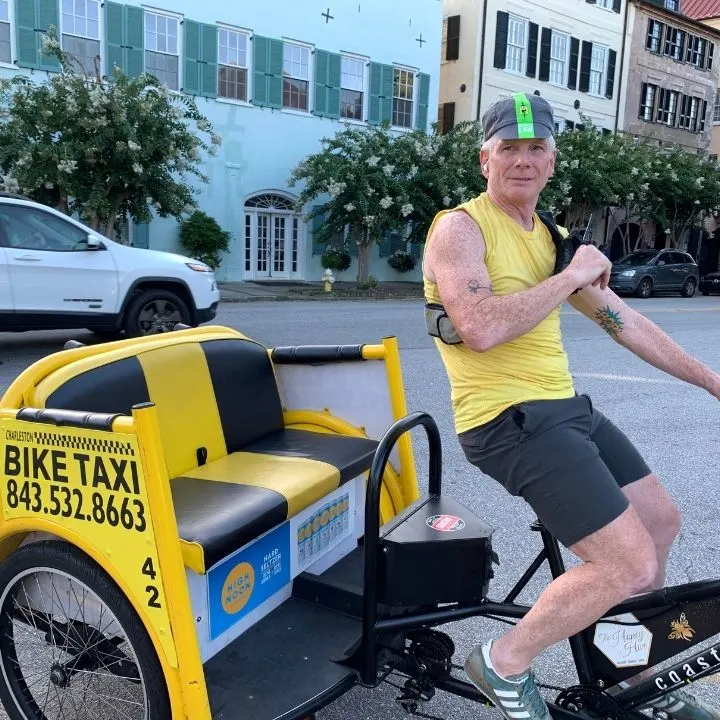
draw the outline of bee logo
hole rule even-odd
[[[671,621],[671,626],[672,630],[668,637],[671,640],[682,640],[691,641],[695,631],[691,627],[686,618],[685,613],[681,613],[679,620],[675,621]]]

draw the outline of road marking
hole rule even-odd
[[[640,376],[635,376],[601,373],[588,373],[578,372],[571,375],[576,378],[585,378],[616,381],[639,382],[657,384],[680,384],[681,380],[673,379],[655,378]]]

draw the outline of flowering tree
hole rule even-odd
[[[74,59],[63,52],[52,30],[43,42],[43,51],[59,58],[62,71],[42,84],[20,76],[0,82],[0,170],[4,176],[6,187],[15,187],[36,200],[81,217],[89,226],[110,237],[128,216],[137,222],[149,221],[152,211],[163,217],[181,218],[184,213],[193,209],[195,190],[191,184],[193,178],[207,183],[200,165],[203,153],[216,154],[220,139],[190,97],[171,92],[154,77],[146,74],[131,79],[115,69],[108,79],[80,71]]]
[[[317,198],[324,197],[326,202],[316,207],[308,216],[309,220],[321,214],[325,219],[316,236],[317,241],[326,242],[337,232],[343,233],[348,226],[351,240],[358,246],[358,282],[366,282],[369,278],[369,263],[372,244],[380,241],[385,231],[394,229],[407,222],[413,208],[400,173],[396,171],[401,161],[394,135],[385,127],[346,128],[322,142],[322,150],[306,158],[292,172],[289,182],[291,187],[300,182],[305,183],[297,202],[300,207]]]

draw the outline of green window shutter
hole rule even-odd
[[[368,123],[376,125],[380,123],[381,104],[380,101],[382,73],[382,65],[375,62],[370,62],[370,69],[369,95],[368,102]]]
[[[124,31],[124,72],[130,77],[135,77],[143,73],[144,69],[144,13],[142,8],[126,5],[124,8],[125,16]]]
[[[105,6],[106,15],[105,18],[105,29],[106,33],[105,37],[107,62],[107,74],[111,75],[113,67],[123,70],[124,66],[123,59],[123,41],[124,19],[123,6],[117,3],[106,1]]]
[[[270,39],[269,58],[268,95],[268,106],[275,108],[281,108],[283,103],[283,42],[279,40]]]
[[[208,24],[202,25],[201,42],[201,57],[200,94],[206,97],[217,97],[218,72],[218,33],[217,26]]]
[[[315,93],[313,113],[317,115],[325,117],[328,113],[328,91],[329,59],[330,53],[322,50],[315,50],[315,80],[314,87]]]
[[[59,62],[56,58],[45,55],[40,52],[42,34],[47,32],[52,25],[59,36],[59,5],[58,0],[37,0],[38,6],[38,25],[36,26],[41,32],[37,33],[38,50],[39,64],[41,69],[53,71],[59,71],[60,67]]]
[[[389,230],[385,230],[382,235],[381,241],[379,245],[379,253],[380,257],[388,257],[391,253],[392,238],[393,232]]]
[[[36,27],[36,6],[34,0],[16,0],[17,49],[18,58],[17,63],[19,66],[33,68],[37,66],[38,56],[38,47],[35,29]]]
[[[265,107],[268,103],[268,79],[267,75],[269,71],[269,49],[270,39],[254,34],[253,41],[253,95],[252,102],[256,105]]]
[[[149,249],[149,223],[136,223],[133,227],[133,247]]]
[[[51,25],[59,30],[59,15],[58,0],[17,0],[16,7],[17,41],[18,66],[51,71],[60,71],[58,60],[47,56],[41,53],[42,34],[48,31]]]
[[[316,239],[320,229],[324,223],[327,216],[323,213],[312,218],[312,232],[313,236],[312,241],[312,255],[321,255],[325,249],[325,243],[320,242]],[[314,211],[321,207],[320,205],[316,205],[311,209]]]
[[[430,80],[430,76],[424,73],[420,73],[419,80],[418,105],[416,119],[416,128],[426,132],[427,127],[429,98]]]
[[[380,109],[380,123],[386,122],[390,125],[392,121],[393,99],[394,66],[389,65],[382,65],[382,71]]]
[[[368,123],[373,124],[390,123],[392,119],[393,87],[394,67],[371,62],[370,71],[370,81],[368,115]]]
[[[200,93],[200,87],[201,83],[200,76],[201,42],[201,24],[192,20],[184,19],[184,42],[185,46],[184,51],[185,56],[184,63],[184,79],[183,90],[188,94],[196,95]]]
[[[340,114],[341,71],[342,59],[340,54],[330,54],[328,59],[327,104],[327,115],[332,118],[339,118]]]

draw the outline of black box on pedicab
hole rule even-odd
[[[494,529],[451,497],[440,495],[420,498],[381,528],[379,562],[380,566],[379,601],[387,606],[410,605],[414,606],[456,602],[467,603],[478,602],[486,596],[490,580],[493,576],[492,563],[497,561],[497,555],[492,551],[491,538]]]

